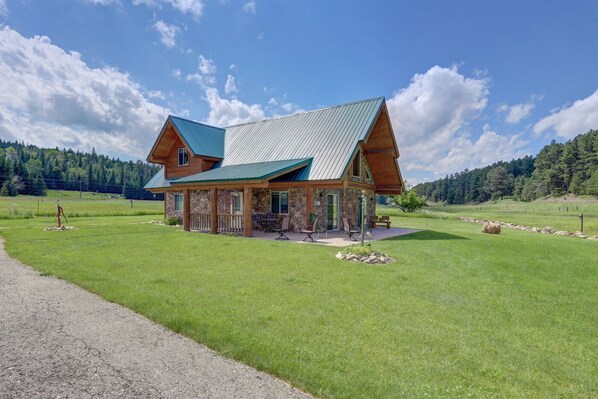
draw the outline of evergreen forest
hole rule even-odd
[[[135,162],[131,161],[124,161],[97,154],[94,149],[91,154],[77,151],[62,149],[46,149],[20,143],[0,140],[0,196],[15,196],[19,194],[27,195],[42,196],[46,194],[46,190],[67,190],[117,194],[122,194],[128,199],[163,199],[162,195],[155,195],[142,188],[160,168],[160,166],[151,165],[139,160]]]
[[[435,181],[418,184],[414,188],[417,194],[430,201],[452,204],[477,203],[507,197],[523,201],[529,201],[548,196],[559,196],[567,193],[579,195],[598,195],[598,130],[591,130],[565,143],[552,142],[541,149],[535,157],[528,156],[508,162],[498,162],[486,167],[460,172]]]

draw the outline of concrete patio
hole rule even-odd
[[[305,241],[306,235],[295,232],[289,232],[286,234],[290,242],[325,245],[340,247],[353,245],[361,242],[360,236],[356,234],[357,241],[351,241],[345,231],[336,231],[323,232],[312,235],[315,241],[312,243],[309,239]],[[365,242],[375,241],[419,232],[420,230],[400,228],[392,228],[388,229],[381,227],[382,228],[366,229]],[[253,239],[274,240],[280,235],[277,233],[253,230]],[[366,234],[371,231],[371,235]]]

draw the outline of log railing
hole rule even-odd
[[[243,215],[229,214],[217,214],[217,231],[220,233],[229,233],[242,234],[244,226]],[[207,232],[211,231],[211,213],[190,213],[190,231],[200,231]]]
[[[242,234],[244,225],[243,224],[243,215],[227,214],[218,214],[218,232],[226,232],[231,233]]]
[[[195,231],[211,231],[211,215],[208,213],[192,213],[190,216],[190,230]]]

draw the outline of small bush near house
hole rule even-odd
[[[168,217],[166,218],[165,219],[165,224],[168,226],[172,226],[181,225],[182,223],[181,219],[177,217]]]

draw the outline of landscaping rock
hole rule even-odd
[[[500,223],[489,222],[485,222],[483,225],[482,233],[493,234],[500,234],[501,230],[501,226]]]

